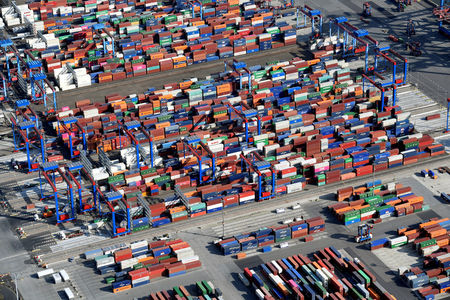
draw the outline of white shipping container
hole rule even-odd
[[[149,276],[144,276],[146,277],[137,278],[139,279],[132,280],[132,284],[137,284],[143,282],[148,281],[150,280]]]
[[[282,177],[282,179],[291,177],[297,175],[297,172],[293,172],[285,174],[282,174],[281,179]]]
[[[263,300],[265,299],[265,295],[260,289],[256,289],[255,292],[256,295],[259,300]]]
[[[137,241],[130,243],[130,247],[132,250],[135,249],[144,247],[148,247],[148,241],[146,240],[139,240],[141,241]]]
[[[293,184],[287,185],[287,192],[288,194],[291,193],[297,192],[302,190],[302,184],[300,181],[299,183],[295,183]]]
[[[388,157],[388,161],[390,162],[400,160],[404,159],[402,158],[404,157],[400,154],[396,155],[395,155]]]
[[[64,291],[68,299],[73,299],[75,298],[73,293],[70,288],[68,288],[68,287],[64,289]]]
[[[107,257],[96,261],[96,267],[98,268],[106,266],[114,265],[115,264],[114,257]]]
[[[389,239],[390,245],[395,245],[399,244],[403,242],[407,242],[407,237],[405,236],[399,236],[401,237],[391,238]]]
[[[67,272],[63,269],[59,271],[59,273],[64,282],[66,282],[70,280],[70,278]]]
[[[57,284],[62,282],[62,279],[59,273],[55,273],[53,274],[52,275],[54,284]]]
[[[272,259],[271,264],[277,269],[278,273],[281,273],[283,270],[282,269],[274,259],[273,261]]]
[[[207,206],[207,209],[213,209],[218,208],[223,206],[223,204],[222,203],[218,203],[218,204]]]
[[[396,121],[396,119],[394,118],[390,118],[392,119],[387,119],[382,121],[382,126],[384,127],[391,126],[395,125]]]
[[[315,129],[314,126],[315,125],[307,125],[309,126],[304,126],[300,128],[300,132],[302,133],[311,131]]]

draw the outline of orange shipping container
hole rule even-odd
[[[446,221],[450,220],[448,219],[450,218],[445,218],[443,219],[435,220],[420,224],[419,223],[419,228],[421,228],[421,229],[427,226],[432,225]]]
[[[424,196],[417,196],[413,198],[407,200],[410,204],[423,203],[424,198],[422,197]]]
[[[433,238],[444,235],[447,233],[447,230],[443,228],[439,229],[429,232],[429,235],[432,239]]]

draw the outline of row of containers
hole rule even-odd
[[[392,182],[387,184],[382,184],[381,179],[366,183],[364,186],[354,187],[347,187],[338,190],[337,195],[338,201],[349,200],[327,206],[335,214],[337,218],[347,226],[351,224],[377,218],[381,219],[393,216],[402,216],[430,209],[428,205],[423,205],[424,196],[418,196],[413,193],[410,187],[405,187],[401,184]]]
[[[165,290],[150,294],[149,297],[150,300],[167,300],[178,299],[176,300],[188,299],[211,300],[222,299],[225,295],[219,288],[215,287],[211,281],[202,280],[195,283],[195,285],[187,286],[176,286],[171,290]]]
[[[397,229],[398,237],[388,238],[383,238],[371,241],[370,246],[370,250],[375,250],[385,247],[396,248],[410,244],[424,260],[420,267],[415,267],[409,268],[403,267],[399,268],[399,274],[412,289],[423,299],[437,299],[450,291],[450,247],[449,243],[450,221],[448,218],[441,219],[436,218],[408,227],[402,227]]]
[[[382,112],[378,111],[375,104],[362,97],[343,62],[329,58],[306,61],[296,58],[286,62],[275,62],[255,68],[261,78],[254,82],[259,88],[251,93],[244,91],[238,92],[231,82],[238,77],[234,72],[223,74],[215,79],[188,81],[165,85],[163,90],[152,90],[147,93],[128,97],[109,95],[104,103],[91,104],[89,100],[80,101],[77,108],[58,111],[59,120],[50,120],[66,145],[77,146],[85,140],[87,149],[108,151],[120,149],[120,161],[112,160],[110,167],[93,168],[91,176],[97,181],[115,185],[133,205],[136,195],[155,196],[162,190],[171,190],[176,184],[182,189],[195,187],[195,193],[185,195],[194,203],[203,202],[196,212],[204,214],[205,204],[213,212],[215,208],[226,207],[225,198],[235,205],[237,196],[240,203],[254,200],[259,201],[279,195],[301,191],[307,183],[319,185],[327,184],[413,163],[420,159],[445,153],[442,145],[433,145],[434,139],[428,135],[413,133],[413,126],[409,122],[409,115],[396,106]],[[152,207],[152,218],[158,219],[172,205],[187,206],[176,199],[171,198]],[[203,92],[210,88],[217,91],[209,100],[204,100]],[[70,119],[68,131],[60,124]],[[284,81],[270,77],[274,74],[281,74]],[[190,98],[194,90],[201,93],[194,98]],[[161,222],[170,222],[170,218],[166,218]],[[125,147],[133,143],[135,147]],[[206,182],[214,180],[214,184]]]
[[[145,240],[136,241],[129,244],[130,245],[123,244],[111,246],[106,248],[89,251],[84,254],[86,259],[91,260],[95,263],[96,268],[101,275],[106,275],[105,282],[112,285],[112,291],[115,293],[147,284],[156,279],[164,277],[173,277],[184,274],[193,269],[201,267],[201,263],[198,257],[188,243],[179,239],[175,240],[149,242]]]
[[[272,245],[276,243],[282,243],[290,240],[308,236],[325,230],[325,221],[320,216],[302,221],[293,222],[288,225],[268,227],[260,229],[254,232],[244,234],[236,235],[232,237],[221,240],[216,244],[220,249],[224,255],[238,254],[239,253]]]
[[[336,300],[343,299],[395,299],[377,280],[373,273],[369,271],[361,260],[353,260],[343,256],[338,250],[331,246],[316,252],[309,258],[301,254],[295,255],[281,259],[269,261],[253,268],[244,268],[244,274],[251,283],[257,298],[262,300],[275,299],[331,299]]]
[[[274,11],[258,6],[263,2],[241,1],[231,4],[226,1],[213,1],[202,3],[204,13],[194,12],[189,8],[190,4],[178,2],[181,6],[168,1],[164,4],[156,2],[141,1],[129,5],[125,2],[118,4],[61,1],[55,5],[54,1],[43,4],[35,2],[20,6],[21,16],[13,16],[14,20],[22,20],[24,24],[31,24],[34,33],[41,33],[24,39],[32,55],[41,61],[43,67],[39,69],[57,80],[61,89],[71,89],[96,83],[100,83],[185,67],[194,63],[200,63],[277,48],[297,43],[296,30],[286,22],[279,19],[281,14],[274,15]],[[6,24],[15,25],[8,7],[1,10],[2,16]],[[60,72],[66,64],[70,64],[79,74],[69,74]],[[14,57],[11,61],[10,70],[15,73],[18,63]],[[197,11],[201,8],[195,4]]]

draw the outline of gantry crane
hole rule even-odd
[[[241,160],[241,165],[242,167],[246,166],[253,172],[257,174],[258,178],[258,196],[257,201],[261,201],[263,200],[262,195],[262,173],[257,169],[253,166],[252,162],[250,162],[241,152],[240,156]]]
[[[31,151],[33,147],[38,149],[43,163],[46,160],[45,143],[43,135],[39,127],[39,119],[33,110],[29,106],[29,101],[25,99],[16,101],[16,110],[17,114],[16,118],[11,117],[10,119],[13,133],[14,151],[26,150],[28,169],[29,172],[37,171],[39,168],[39,163],[37,159],[37,155],[32,155]],[[22,111],[23,108],[31,111],[33,115],[31,117]]]
[[[80,162],[75,162],[66,164],[66,171],[70,178],[73,182],[77,188],[77,192],[78,200],[77,197],[74,197],[74,201],[78,204],[78,212],[81,214],[94,209],[98,210],[97,191],[97,184],[90,175],[88,171],[84,167],[84,165]],[[91,186],[89,187],[83,185],[83,176],[87,179]]]
[[[257,129],[258,135],[261,134],[261,119],[258,115],[257,111],[254,109],[248,109],[244,111],[240,106],[241,111],[240,111],[230,103],[228,102],[224,102],[223,104],[227,106],[229,112],[230,120],[233,120],[232,115],[233,113],[238,116],[241,120],[243,120],[245,128],[245,135],[246,143],[250,142],[249,141],[249,118],[256,117],[257,117]]]
[[[235,59],[234,58],[232,62],[230,62],[224,61],[224,71],[227,72],[227,66],[231,67],[234,72],[236,72],[239,76],[239,89],[242,90],[243,88],[243,75],[241,71],[242,69],[246,72],[248,83],[248,89],[250,94],[252,91],[252,73],[247,67],[247,66],[245,62],[239,62]]]
[[[197,158],[199,179],[198,180],[200,185],[204,183],[212,182],[215,180],[216,172],[216,168],[215,153],[212,152],[208,146],[203,143],[199,137],[194,135],[195,136],[188,136],[182,140],[183,142],[183,154],[186,159],[186,148]],[[212,162],[211,163],[211,175],[207,174],[208,170],[203,170],[203,163],[208,161]],[[206,159],[202,156],[202,153],[199,154],[195,148],[199,147],[205,150],[208,154],[210,158]],[[204,180],[204,175],[210,179]]]
[[[81,150],[87,150],[87,145],[86,134],[85,130],[79,123],[77,118],[69,116],[70,117],[61,118],[57,116],[58,130],[58,136],[62,139],[63,143],[68,143],[68,147],[71,159],[78,157],[81,149],[78,149],[78,145],[80,145],[84,148]],[[63,136],[64,134],[68,135],[67,140],[68,141],[64,141]],[[81,133],[81,137],[79,136]]]
[[[439,19],[439,25],[438,23],[440,33],[449,38],[450,38],[449,20],[450,12],[450,1],[448,0],[441,0],[440,3],[439,7],[435,8],[433,11],[434,15],[438,17]]]
[[[70,221],[75,219],[76,210],[75,207],[73,193],[73,185],[61,169],[56,162],[45,162],[40,165],[39,172],[39,178],[41,201],[46,199],[55,201],[55,206],[56,220],[57,224]],[[66,184],[66,189],[62,189],[57,186],[60,177]],[[50,185],[51,190],[49,195],[44,185],[43,181]],[[43,175],[44,181],[42,178]]]
[[[111,41],[112,53],[113,57],[116,57],[115,46],[115,39],[114,37],[107,28],[106,28],[104,23],[100,23],[98,24],[94,24],[92,27],[93,35],[94,33],[93,39],[100,38],[102,39],[103,47],[103,52],[105,56],[109,54],[108,47],[109,42],[106,37],[103,36],[102,33],[106,34],[110,39]]]
[[[137,168],[141,168],[141,157],[145,161],[150,157],[150,163],[152,168],[154,165],[154,158],[153,139],[145,129],[141,125],[141,124],[138,120],[126,122],[121,126],[125,133],[130,139],[135,147]],[[141,146],[147,141],[148,139],[150,149],[149,150],[150,153],[147,153],[145,149]],[[137,130],[141,129],[138,134],[132,130]],[[119,137],[120,135],[120,128],[119,130]]]
[[[323,34],[322,33],[323,23],[323,18],[320,10],[314,9],[307,5],[304,5],[304,7],[298,7],[297,10],[297,28],[305,28],[307,23],[307,18],[309,18],[311,22],[311,28],[312,30],[311,37],[318,37]],[[302,27],[299,23],[300,19],[300,13],[302,13],[304,17],[304,23]]]
[[[270,195],[264,196],[261,197],[261,200],[267,199],[275,196],[276,194],[276,172],[269,162],[265,161],[263,157],[258,153],[258,152],[254,151],[250,153],[253,157],[253,159],[254,167],[258,170],[265,170],[269,169],[271,173],[271,186],[272,186]],[[256,157],[257,161],[254,161]]]

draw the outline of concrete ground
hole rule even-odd
[[[238,281],[236,275],[243,266],[251,266],[263,261],[288,256],[293,253],[307,254],[332,244],[363,260],[383,282],[386,288],[400,299],[411,299],[411,292],[397,281],[392,268],[370,252],[354,244],[352,239],[356,231],[356,226],[347,228],[333,222],[333,218],[322,209],[331,202],[328,194],[333,192],[343,183],[319,188],[312,188],[308,191],[253,205],[248,205],[248,209],[239,208],[225,212],[225,226],[226,234],[245,231],[258,226],[270,225],[283,220],[286,216],[275,216],[271,211],[280,206],[287,206],[300,201],[302,205],[302,214],[314,216],[324,212],[329,221],[325,234],[310,243],[297,242],[291,247],[260,255],[253,253],[248,259],[240,261],[219,255],[210,243],[222,233],[220,212],[197,220],[172,224],[114,240],[107,240],[51,253],[51,246],[56,244],[49,233],[56,228],[45,224],[25,239],[19,241],[14,231],[16,227],[24,226],[33,227],[30,215],[19,211],[1,211],[0,226],[12,229],[3,231],[0,266],[0,272],[18,273],[18,286],[25,299],[35,299],[37,290],[43,299],[61,299],[63,285],[58,286],[31,276],[38,269],[31,261],[31,256],[42,251],[44,260],[48,261],[55,270],[66,268],[73,279],[70,286],[77,289],[81,297],[88,299],[101,299],[142,297],[152,291],[167,289],[179,284],[191,284],[200,279],[212,279],[225,293],[225,299],[253,299],[254,295]],[[390,33],[405,38],[406,19],[412,18],[418,23],[416,39],[423,42],[424,55],[418,58],[409,56],[401,45],[394,46],[401,53],[406,55],[410,63],[409,80],[428,97],[442,104],[449,94],[450,75],[448,41],[437,34],[437,22],[431,13],[432,7],[424,1],[415,3],[403,13],[396,13],[393,1],[370,1],[374,8],[373,16],[367,23],[360,20],[361,2],[354,0],[316,0],[312,1],[296,1],[297,5],[307,4],[315,8],[319,8],[326,17],[347,16],[353,24],[368,29],[372,36],[384,42]],[[160,280],[149,285],[114,296],[102,281],[102,276],[98,275],[81,259],[69,264],[66,259],[88,250],[123,241],[131,241],[143,238],[150,239],[165,232],[174,232],[192,244],[204,264],[202,269],[177,278]],[[377,179],[391,180],[395,177],[412,185],[417,194],[426,196],[426,202],[432,207],[431,211],[390,220],[375,227],[375,238],[388,235],[401,225],[417,223],[434,215],[449,216],[448,205],[441,202],[437,196],[442,189],[448,192],[448,175],[440,175],[438,180],[416,178],[414,174],[425,168],[436,168],[449,162],[447,156],[436,160],[397,169],[395,173],[387,172],[375,175]],[[83,89],[61,93],[59,106],[72,105],[75,101],[88,98],[102,102],[105,95],[118,92],[124,95],[143,91],[152,86],[158,87],[163,84],[194,76],[199,77],[223,70],[223,62],[193,66],[179,71],[172,71],[152,76],[147,76],[124,81],[117,85],[98,85]],[[0,170],[2,195],[13,197],[23,189],[24,182],[34,180],[36,174],[28,175],[10,171],[7,166],[10,159],[21,155],[21,153],[0,157]],[[241,58],[250,65],[263,64],[268,61],[289,59],[306,53],[303,47],[294,46]],[[358,184],[368,181],[370,177],[348,181],[345,185]],[[2,153],[7,154],[11,144],[2,144]],[[241,219],[253,219],[257,222],[251,227]],[[422,106],[411,105],[411,110],[422,110]],[[431,110],[439,108],[434,105]],[[450,141],[444,137],[443,141]]]
[[[222,235],[222,218],[220,212],[206,216],[199,222],[191,221],[171,224],[157,229],[113,240],[106,240],[90,247],[79,247],[84,251],[122,242],[145,238],[149,240],[154,236],[170,231],[177,238],[181,238],[190,243],[203,263],[202,269],[174,278],[158,280],[147,286],[133,289],[117,295],[112,294],[109,286],[104,283],[104,277],[95,273],[92,264],[79,257],[72,263],[62,259],[78,254],[76,248],[67,253],[61,252],[42,256],[44,260],[54,258],[56,262],[49,265],[56,270],[64,268],[72,278],[71,283],[83,298],[90,299],[94,294],[97,299],[103,299],[143,297],[151,292],[163,289],[169,289],[176,285],[183,284],[189,285],[206,278],[215,282],[225,294],[225,299],[253,299],[253,294],[240,283],[236,276],[246,266],[254,266],[262,262],[288,256],[296,253],[309,254],[318,249],[332,245],[345,250],[353,256],[359,258],[368,265],[385,287],[399,299],[411,299],[411,291],[399,281],[389,260],[354,243],[353,238],[357,231],[357,224],[346,227],[336,221],[334,217],[325,208],[334,201],[332,193],[343,185],[329,186],[279,198],[276,202],[270,201],[248,205],[248,209],[230,210],[225,212],[225,235],[231,235],[249,231],[261,227],[273,225],[300,213],[306,218],[324,214],[327,221],[325,232],[314,236],[314,241],[306,243],[300,240],[289,241],[290,248],[277,249],[270,253],[264,254],[253,250],[246,259],[237,261],[232,257],[223,257],[211,243]],[[437,197],[440,188],[435,187],[444,186],[449,179],[447,174],[440,175],[437,180],[416,177],[422,167],[435,168],[446,165],[445,159],[436,162],[397,170],[393,176],[392,172],[378,175],[375,179],[382,179],[384,183],[393,180],[412,187],[415,194],[424,196],[426,204],[430,205],[432,210],[402,217],[392,217],[375,226],[374,237],[395,236],[395,232],[398,227],[415,224],[435,216],[444,217],[450,215],[449,207]],[[29,284],[40,289],[45,287],[47,299],[58,299],[56,295],[61,287],[32,277],[25,280]],[[414,264],[415,257],[408,257],[397,261],[400,265]],[[373,179],[369,177],[344,183],[346,185],[357,185]],[[295,202],[301,202],[301,210],[294,212],[288,209]],[[277,215],[272,211],[279,207],[287,208],[286,214]],[[254,220],[251,224],[243,220]]]

